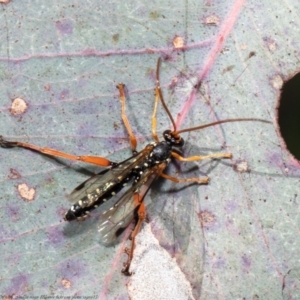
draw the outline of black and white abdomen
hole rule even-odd
[[[132,177],[125,177],[120,183],[116,180],[109,183],[105,185],[100,188],[96,188],[93,192],[87,193],[86,196],[73,205],[67,212],[64,217],[65,221],[70,221],[78,219],[85,218],[90,212],[98,207],[107,201],[119,192],[123,187],[127,185],[127,183]],[[108,188],[105,187],[108,186]]]
[[[162,163],[169,163],[171,159],[172,144],[166,141],[149,144],[146,148],[149,152],[142,151],[136,155],[106,171],[100,173],[89,179],[75,189],[71,194],[71,199],[78,199],[67,212],[64,217],[65,221],[70,221],[78,219],[85,218],[91,211],[100,206],[117,194],[126,186],[131,182],[133,186],[139,183],[141,179],[147,177],[152,168]]]

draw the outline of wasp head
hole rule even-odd
[[[175,131],[167,130],[165,132],[164,130],[163,136],[166,142],[167,142],[172,146],[178,147],[182,147],[184,145],[184,141],[179,134],[178,135]]]

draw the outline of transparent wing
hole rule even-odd
[[[111,170],[110,169],[106,169],[96,174],[89,178],[79,185],[68,195],[67,194],[67,199],[72,202],[77,202],[83,195],[84,197],[84,190],[86,190],[90,187],[95,186],[95,183],[99,182],[99,184],[104,177],[104,174]]]
[[[102,214],[98,229],[100,233],[103,243],[108,244],[112,243],[116,238],[118,238],[129,225],[136,216],[136,211],[140,205],[136,205],[133,200],[133,195],[137,192],[139,192],[140,188],[144,185],[147,187],[140,193],[141,198],[141,202],[143,201],[155,178],[164,170],[168,163],[162,163],[151,168],[145,170],[139,182],[132,185],[115,204],[110,207]]]
[[[103,171],[93,176],[85,181],[75,188],[67,198],[74,203],[87,198],[87,195],[93,195],[97,189],[97,197],[100,198],[108,189],[113,187],[113,185],[123,180],[130,172],[134,166],[138,164],[145,159],[151,150],[148,146],[145,149],[139,152],[139,153],[120,163],[116,166],[109,169]]]

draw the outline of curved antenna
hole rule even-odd
[[[194,127],[189,128],[180,130],[175,133],[179,134],[184,132],[188,132],[205,128],[221,124],[226,123],[234,122],[247,121],[255,121],[272,124],[272,122],[265,120],[257,118],[237,118],[233,119],[227,119],[214,122],[206,124],[200,126]]]
[[[255,121],[259,122],[272,124],[272,122],[263,119],[255,118],[237,118],[221,120],[214,122],[202,125],[195,127],[188,128],[177,131],[176,125],[174,120],[164,100],[162,92],[160,85],[160,81],[159,76],[160,71],[161,57],[159,57],[157,62],[156,77],[156,88],[158,92],[159,97],[164,108],[172,123],[174,129],[173,134],[177,135],[181,133],[193,131],[198,130],[217,125],[225,123],[237,122],[246,121]]]
[[[176,125],[174,120],[164,100],[162,92],[160,86],[159,74],[161,61],[161,60],[160,56],[157,62],[156,77],[156,88],[158,92],[159,96],[159,97],[164,108],[166,112],[170,119],[174,129],[174,132],[178,132],[176,130]]]

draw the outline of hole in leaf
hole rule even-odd
[[[278,122],[281,134],[285,142],[287,148],[290,152],[296,159],[300,160],[300,72],[292,78],[284,83],[281,94],[280,101],[278,109]]]

